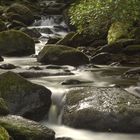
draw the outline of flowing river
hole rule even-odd
[[[52,99],[53,103],[50,111],[48,119],[44,118],[45,119],[40,122],[45,125],[51,128],[56,132],[56,137],[69,137],[75,140],[140,140],[140,134],[129,134],[109,133],[103,133],[77,129],[71,128],[62,124],[61,121],[61,114],[63,110],[63,105],[65,97],[65,94],[74,88],[79,88],[85,86],[107,87],[120,86],[124,87],[124,89],[135,95],[140,97],[139,88],[139,84],[140,80],[137,78],[133,79],[129,78],[122,78],[122,74],[130,68],[128,67],[95,66],[97,67],[91,66],[82,66],[77,68],[70,66],[61,66],[59,69],[54,67],[52,68],[46,68],[49,66],[39,64],[34,57],[30,56],[28,57],[24,57],[18,58],[14,57],[10,58],[5,56],[5,61],[2,63],[11,63],[20,67],[13,71],[20,72],[25,71],[37,73],[42,72],[46,73],[49,75],[30,78],[27,78],[33,82],[44,86],[48,88],[52,91]],[[33,26],[28,28],[35,28],[39,30],[42,35],[40,39],[40,43],[36,44],[36,55],[46,43],[50,37],[57,36],[65,36],[67,33],[67,27],[63,21],[61,15],[57,15],[55,16],[50,16],[44,17],[40,20],[35,22]],[[69,79],[74,79],[79,80],[84,82],[78,85],[62,85],[62,82]],[[40,70],[29,70],[29,67],[34,67],[32,66],[43,68]],[[49,30],[52,32],[48,33],[48,31]],[[69,74],[66,74],[68,70]]]

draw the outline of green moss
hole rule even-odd
[[[124,38],[128,38],[128,30],[129,26],[130,25],[119,22],[115,22],[117,23],[113,23],[110,28],[108,32],[108,43],[111,44],[112,44],[118,40]]]
[[[10,55],[21,56],[33,54],[35,51],[35,47],[34,47],[35,45],[33,39],[29,37],[29,36],[22,32],[21,31],[9,30],[10,31],[6,31],[0,32],[0,51],[2,55]]]
[[[4,117],[0,117],[0,125],[6,129],[12,137],[16,139],[17,140],[54,140],[54,132],[46,127],[44,127],[37,123],[32,121],[26,120],[28,119],[23,119],[22,117],[16,116],[12,116],[11,115]]]
[[[0,115],[7,115],[9,112],[8,107],[5,101],[3,100],[5,99],[0,98]]]
[[[2,127],[0,125],[0,140],[9,140],[10,139],[9,136],[8,132]]]

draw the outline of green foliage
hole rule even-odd
[[[8,132],[2,127],[0,125],[0,140],[9,140],[10,139],[9,136]]]
[[[108,43],[111,44],[115,42],[120,39],[125,38],[129,38],[131,36],[129,32],[128,33],[130,26],[131,25],[124,23],[120,22],[116,22],[112,24],[108,32]]]
[[[138,19],[140,15],[140,0],[76,0],[76,1],[71,7],[69,10],[71,20],[71,24],[75,25],[78,29],[78,31],[82,32],[86,32],[91,33],[94,31],[95,32],[96,30],[99,31],[103,29],[108,29],[108,27],[112,24],[110,23],[119,22],[126,22],[131,24],[132,23]]]

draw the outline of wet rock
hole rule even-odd
[[[76,49],[66,46],[60,45],[46,45],[39,53],[37,59],[39,62],[47,64],[64,65],[68,65],[77,66],[87,64],[89,61],[88,57],[87,57],[81,52]]]
[[[8,134],[7,130],[0,126],[0,140],[9,140],[10,138],[9,134]]]
[[[7,72],[0,75],[0,97],[4,99],[7,103],[9,110],[11,114],[17,114],[33,120],[39,120],[43,118],[48,112],[51,104],[51,91],[44,87],[30,82],[20,76],[19,75],[12,72]]]
[[[123,49],[123,53],[130,55],[140,54],[140,44],[138,45],[129,45],[125,48]]]
[[[127,71],[122,75],[125,77],[132,77],[130,78],[134,77],[137,77],[137,79],[140,75],[140,67],[135,67],[137,68],[132,68]]]
[[[36,70],[40,70],[44,69],[38,66],[32,66],[28,68],[30,69],[28,70],[33,70],[31,69]]]
[[[47,44],[45,45],[50,44],[55,44],[62,38],[58,36],[59,37],[50,37],[48,40]]]
[[[31,25],[34,21],[34,17],[32,13],[29,8],[28,9],[25,5],[17,4],[19,3],[15,3],[11,5],[7,10],[7,12],[6,10],[9,20],[14,21],[12,20],[16,20],[19,21],[27,25]]]
[[[73,127],[80,128],[90,129],[96,131],[106,131],[119,132],[123,132],[140,133],[140,98],[136,96],[131,94],[124,90],[120,88],[105,88],[87,87],[83,87],[69,92],[66,96],[66,102],[64,106],[64,111],[62,119],[64,124],[68,125]]]
[[[18,67],[14,65],[9,63],[5,63],[7,64],[2,64],[0,65],[0,69],[14,69]]]
[[[49,34],[53,34],[53,32],[50,28],[44,27],[46,28],[38,28],[38,31],[42,33]]]
[[[28,26],[23,23],[19,21],[15,20],[14,20],[7,25],[8,29],[19,29],[23,27],[24,27]]]
[[[33,38],[37,38],[41,37],[41,36],[40,32],[36,29],[35,28],[31,29],[26,28],[22,28],[21,31],[27,34],[31,37]]]
[[[90,44],[90,47],[98,48],[97,47],[106,45],[108,43],[107,40],[100,39],[102,40],[96,40]]]
[[[0,56],[0,62],[5,60]]]
[[[46,66],[46,69],[63,69],[63,67],[58,65],[50,65]]]
[[[44,71],[36,70],[38,71],[24,71],[18,72],[18,74],[25,78],[34,78],[48,76],[59,76],[62,75],[60,76],[65,75],[75,75],[69,71],[61,70],[56,70],[51,72],[51,71],[46,72]]]
[[[94,64],[109,64],[112,58],[112,55],[109,53],[100,53],[96,55],[91,58],[91,62]]]
[[[65,85],[75,85],[84,83],[86,82],[74,79],[67,79],[69,80],[65,80],[60,84]]]
[[[55,140],[54,135],[55,135],[54,131],[50,129],[45,126],[43,126],[36,122],[28,120],[18,116],[8,115],[9,116],[1,117],[0,118],[0,125],[3,127],[8,131],[9,135],[11,135],[12,136],[14,140]]]
[[[7,104],[2,97],[1,99],[0,97],[0,116],[2,115],[6,115],[10,112],[9,111]]]
[[[117,41],[112,44],[109,44],[102,47],[98,50],[97,50],[96,54],[103,52],[114,53],[112,54],[122,53],[124,48],[125,48],[129,45],[136,45],[140,44],[140,40],[136,39],[121,39]]]
[[[60,138],[56,138],[56,140],[74,140],[72,138],[66,137],[58,137]]]
[[[0,32],[0,49],[1,55],[14,56],[23,56],[30,55],[35,53],[35,45],[33,39],[32,39],[27,35],[21,32],[22,31],[8,30],[10,31],[6,31]]]

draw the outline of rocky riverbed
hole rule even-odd
[[[140,42],[138,38],[124,39],[119,40],[112,44],[107,44],[107,40],[105,36],[86,36],[78,33],[69,26],[69,18],[67,10],[72,1],[56,0],[12,0],[5,1],[1,0],[0,3],[0,86],[0,140],[73,140],[89,140],[93,139],[97,140],[104,139],[119,140],[119,139],[130,140],[140,140],[140,95],[139,91],[140,73],[139,67],[140,62],[139,51]]]

